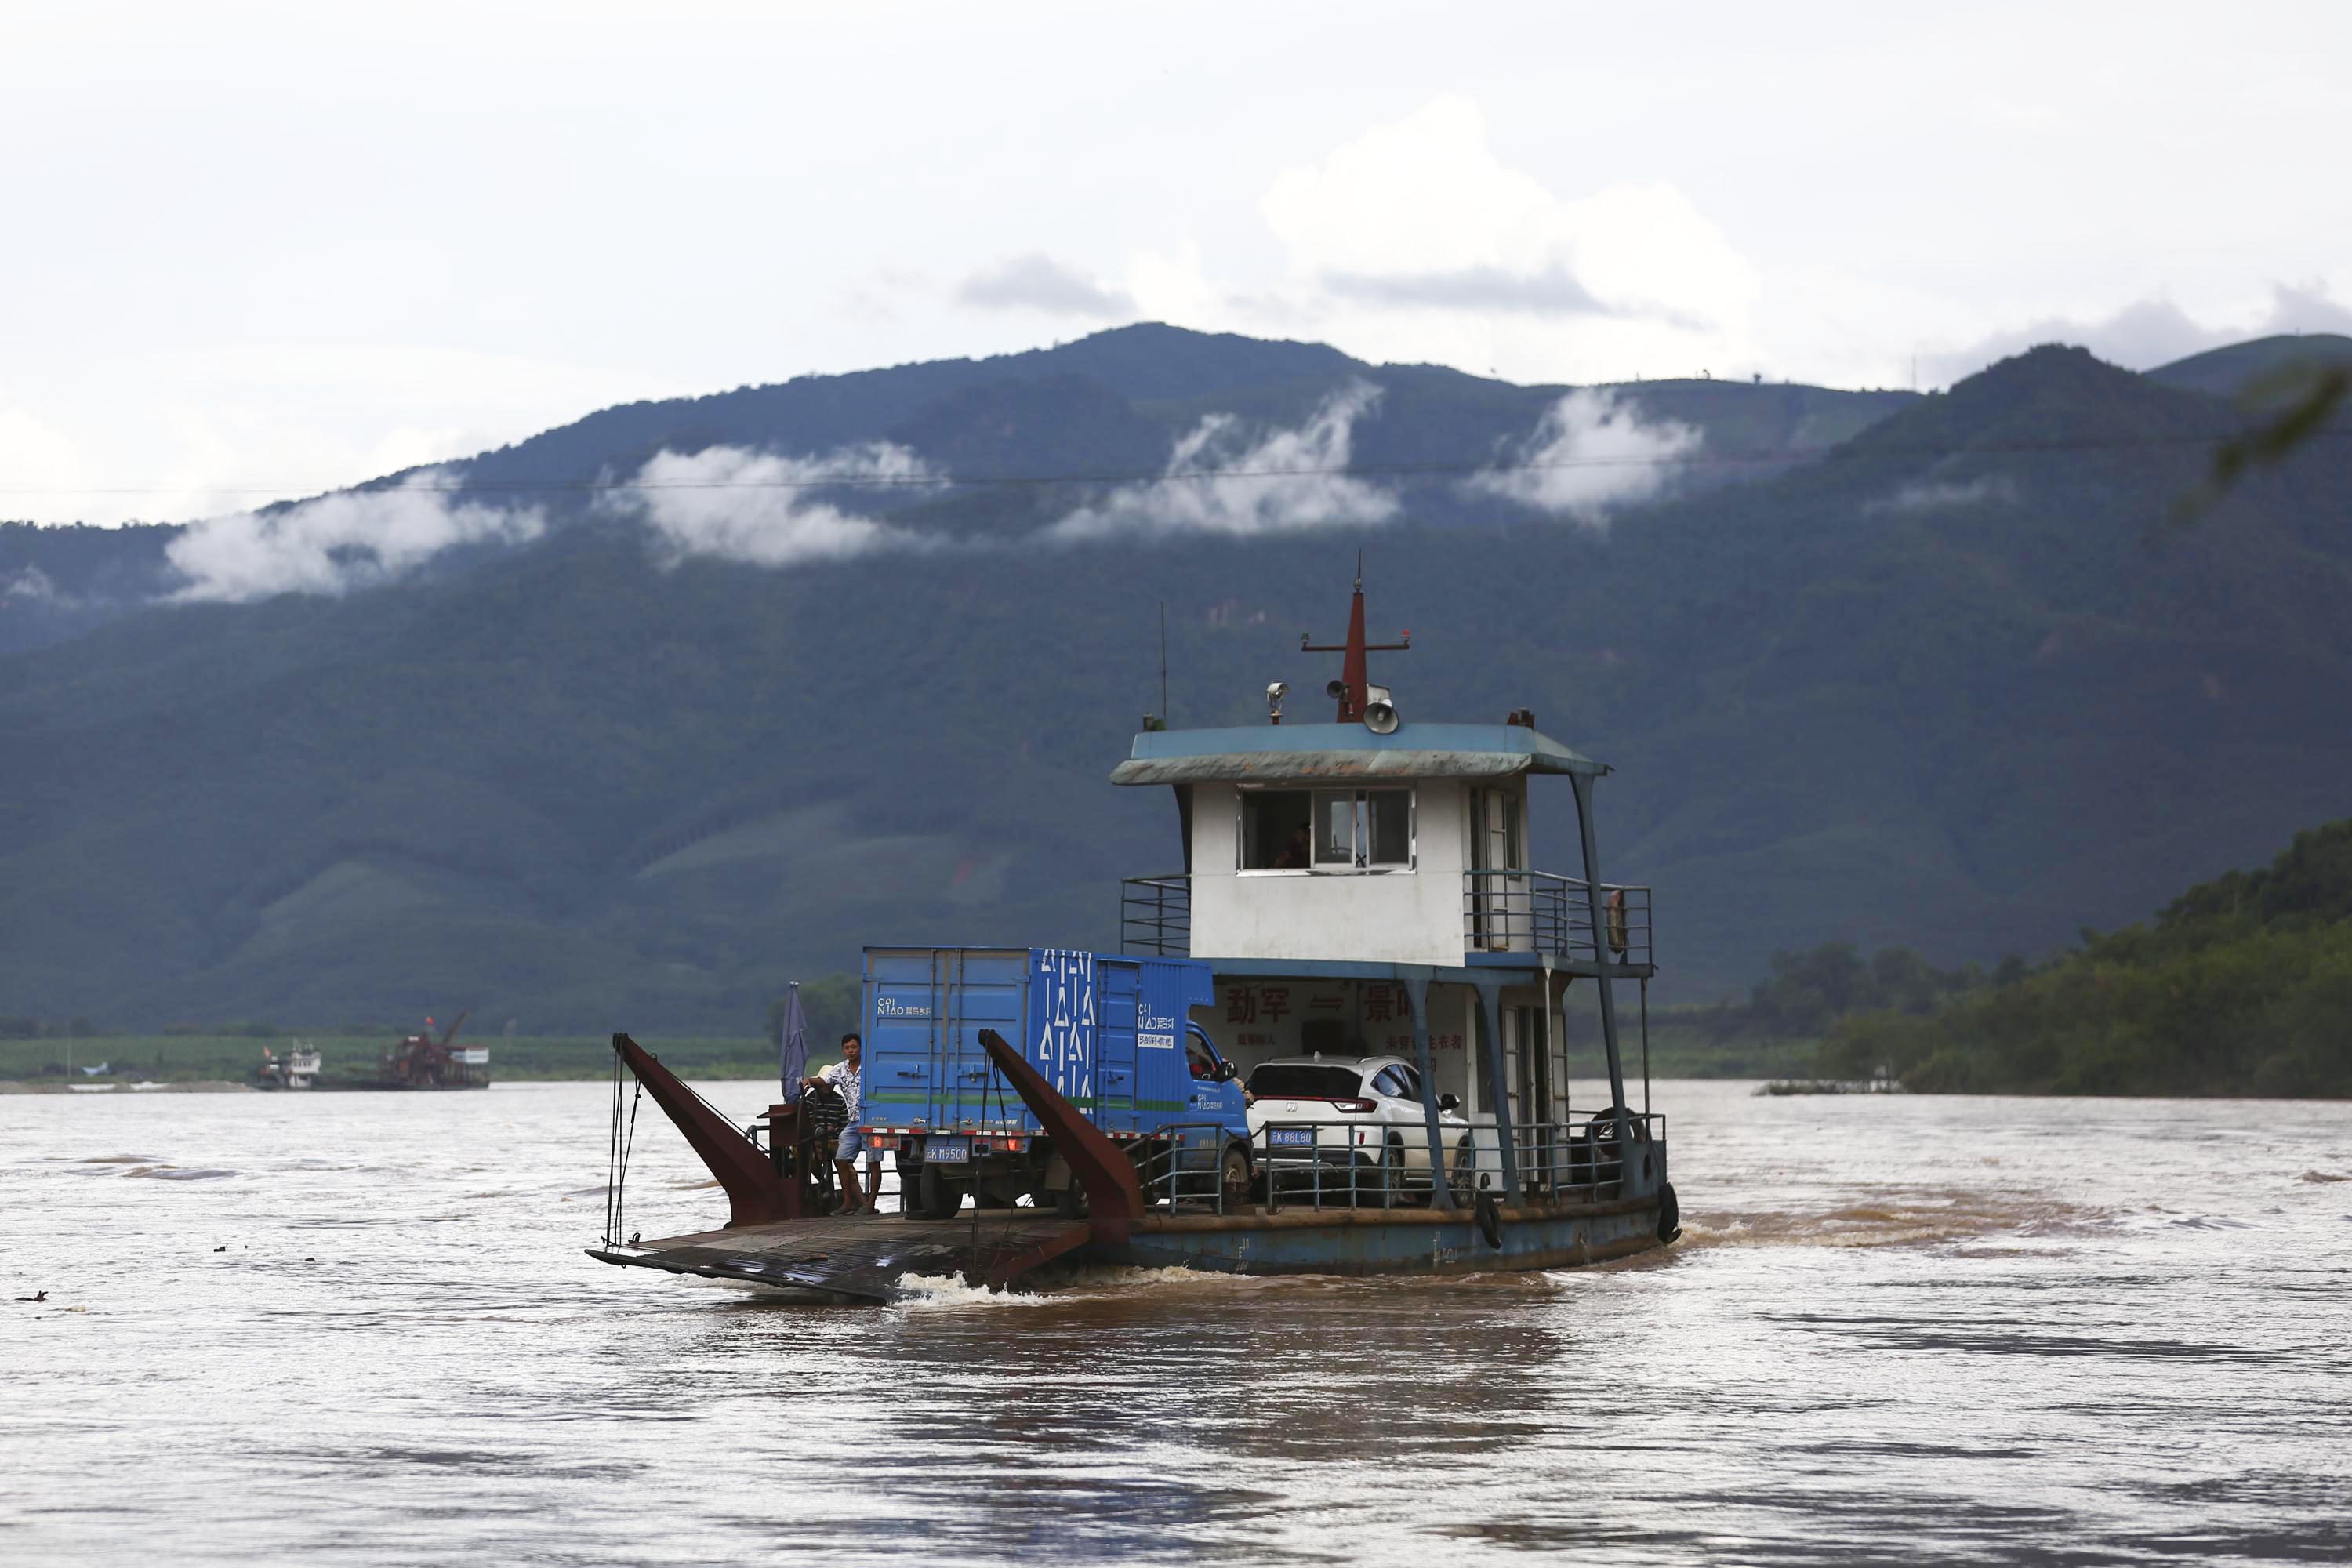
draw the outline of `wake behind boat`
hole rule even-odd
[[[1592,789],[1610,769],[1539,733],[1525,709],[1497,725],[1405,723],[1388,688],[1369,681],[1368,655],[1410,645],[1368,645],[1360,575],[1344,644],[1300,650],[1342,653],[1333,723],[1285,724],[1286,684],[1269,685],[1266,726],[1172,731],[1150,717],[1112,783],[1171,789],[1185,845],[1185,869],[1123,883],[1121,949],[867,948],[863,987],[863,1140],[895,1162],[902,1213],[895,1218],[829,1218],[840,1200],[812,1096],[790,1099],[740,1132],[626,1036],[616,1036],[614,1200],[596,1258],[611,1262],[886,1300],[903,1274],[954,1272],[997,1288],[1050,1263],[1113,1263],[1246,1273],[1392,1274],[1556,1268],[1623,1256],[1670,1243],[1680,1232],[1663,1118],[1630,1108],[1614,988],[1653,975],[1649,889],[1600,881]],[[729,1194],[729,1225],[692,1236],[620,1241],[622,1067],[677,1124]],[[1563,776],[1576,802],[1582,877],[1532,868],[1528,781]],[[1595,987],[1604,1106],[1571,1106],[1566,998],[1579,981]]]

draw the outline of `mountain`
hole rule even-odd
[[[1926,399],[1702,382],[1623,388],[1648,419],[1745,421],[1769,455],[1743,483],[1673,489],[1590,526],[1462,482],[1465,468],[1524,443],[1559,389],[1517,389],[1430,369],[1362,368],[1307,344],[1251,345],[1268,379],[1205,391],[1227,342],[1155,330],[1109,334],[1031,359],[1035,385],[1008,388],[1004,361],[870,373],[830,405],[806,384],[607,412],[469,466],[477,483],[618,471],[694,439],[757,442],[754,403],[791,408],[800,450],[897,437],[1017,477],[1079,474],[1097,449],[1118,475],[1209,414],[1278,430],[1361,375],[1383,389],[1357,428],[1351,468],[1393,463],[1391,512],[1306,531],[1141,531],[1056,543],[1038,524],[1116,486],[1001,484],[874,498],[900,546],[771,568],[701,557],[666,566],[638,521],[547,491],[562,526],[440,574],[365,593],[151,608],[0,662],[0,1012],[133,1025],[253,1017],[327,1024],[465,1004],[526,1030],[751,1028],[782,980],[851,965],[861,942],[1115,943],[1116,879],[1180,863],[1170,801],[1104,783],[1158,689],[1158,610],[1164,604],[1175,723],[1256,722],[1269,679],[1311,692],[1331,672],[1297,634],[1336,635],[1360,545],[1376,633],[1412,626],[1413,651],[1375,658],[1408,721],[1536,710],[1544,730],[1615,765],[1598,807],[1606,876],[1658,887],[1659,1000],[1712,998],[1757,979],[1773,952],[1833,941],[1911,945],[1938,967],[2050,949],[2082,926],[2139,920],[2187,883],[2264,855],[2292,826],[2340,816],[2352,753],[2352,453],[2327,440],[2244,482],[2185,532],[2165,526],[2238,417],[2224,401],[2045,347]],[[1574,868],[1569,800],[1538,789],[1535,863]]]
[[[1528,437],[1569,387],[1518,385],[1437,367],[1370,365],[1324,345],[1257,340],[1140,323],[1046,349],[981,359],[943,360],[609,408],[505,447],[437,467],[461,500],[489,505],[532,504],[557,531],[593,519],[597,486],[635,474],[657,455],[729,447],[808,459],[890,442],[964,486],[860,497],[861,505],[943,531],[975,535],[1030,531],[1070,503],[1067,488],[1002,484],[1042,477],[1148,477],[1162,469],[1176,442],[1212,418],[1231,420],[1242,439],[1305,422],[1328,399],[1359,386],[1377,393],[1351,426],[1351,466],[1402,471],[1400,484],[1424,522],[1483,521],[1516,512],[1507,501],[1463,492],[1456,480]],[[1711,381],[1667,381],[1598,389],[1653,427],[1682,426],[1711,460],[1657,470],[1668,489],[1694,489],[1765,478],[1811,458],[1914,399],[1910,394]],[[51,645],[140,609],[187,584],[164,554],[183,529],[166,524],[109,530],[0,523],[0,654]],[[453,550],[424,571],[445,579],[497,550]],[[424,472],[405,469],[355,488],[361,495],[395,489]]]
[[[2221,347],[2147,372],[2149,378],[2168,386],[2235,399],[2265,379],[2294,367],[2352,363],[2352,336],[2322,333],[2275,335]]]
[[[2268,866],[2194,886],[2145,924],[2105,934],[2085,931],[2080,946],[1940,1005],[1845,1018],[1822,1050],[1822,1070],[1834,1078],[1856,1078],[1888,1068],[1910,1089],[1930,1091],[2346,1097],[2352,1089],[2352,818],[2299,834]]]

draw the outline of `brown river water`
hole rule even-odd
[[[1255,1280],[1104,1270],[1042,1293],[992,1297],[941,1281],[891,1309],[784,1305],[743,1287],[603,1266],[582,1255],[602,1226],[606,1087],[522,1084],[451,1095],[98,1095],[0,1098],[0,1553],[5,1563],[1345,1563],[1518,1562],[1546,1552],[1595,1563],[2345,1562],[2352,1559],[2352,1104],[1752,1096],[1744,1084],[1658,1084],[1688,1235],[1668,1251],[1587,1271],[1437,1281]],[[628,1226],[652,1237],[723,1220],[724,1201],[648,1105],[628,1186]],[[761,1084],[704,1086],[739,1121],[766,1101]]]

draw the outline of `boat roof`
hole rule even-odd
[[[1521,724],[1405,723],[1382,735],[1357,723],[1298,724],[1284,723],[1202,730],[1143,731],[1135,735],[1130,756],[1111,772],[1111,782],[1119,784],[1181,784],[1210,782],[1272,782],[1438,777],[1492,778],[1528,773],[1603,775],[1609,767]]]

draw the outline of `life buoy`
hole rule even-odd
[[[1680,1235],[1678,1198],[1672,1183],[1665,1183],[1660,1190],[1656,1235],[1661,1244],[1672,1244]]]
[[[1611,891],[1606,901],[1607,941],[1610,947],[1622,960],[1629,950],[1629,927],[1624,891],[1622,888]]]

